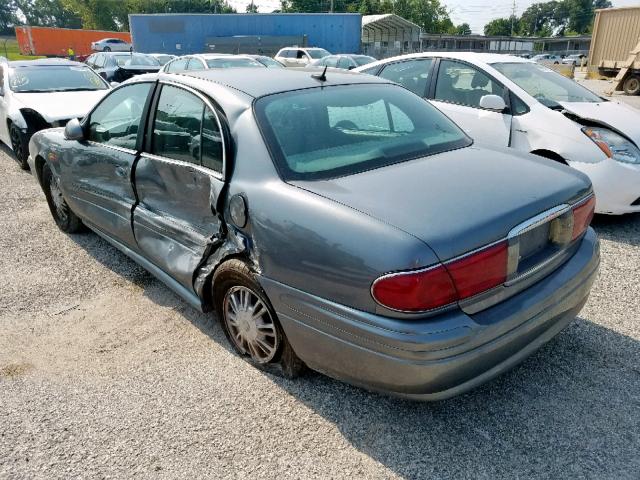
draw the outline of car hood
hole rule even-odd
[[[514,153],[510,150],[490,150],[474,146],[334,179],[319,181],[296,181],[291,183],[308,191],[343,204],[396,227],[422,240],[432,248],[442,262],[504,238],[512,228],[546,210],[586,195],[592,189],[588,177],[556,162],[531,155]]]
[[[29,108],[34,110],[41,114],[46,121],[50,123],[57,120],[84,117],[98,101],[110,91],[106,90],[63,92],[33,93],[15,93],[14,98],[20,102],[22,108]]]
[[[624,134],[640,147],[640,112],[632,107],[613,101],[597,102],[559,102],[569,112],[583,119],[606,125]]]

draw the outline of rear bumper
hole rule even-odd
[[[586,301],[599,266],[599,245],[594,231],[589,229],[575,255],[567,262],[541,281],[503,302],[470,317],[459,309],[421,320],[398,320],[351,309],[262,277],[260,281],[272,302],[288,339],[298,356],[311,368],[338,379],[370,389],[421,400],[440,400],[462,393],[481,384],[514,366],[552,338],[574,319]]]

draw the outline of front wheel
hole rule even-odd
[[[213,280],[213,297],[218,315],[226,336],[237,353],[246,358],[256,367],[267,370],[271,367],[277,367],[286,378],[294,378],[304,371],[305,365],[296,355],[283,332],[273,308],[248,265],[242,261],[234,259],[222,264],[217,270]]]
[[[110,52],[111,50],[111,48],[107,46],[105,47],[104,47],[103,51],[106,52]]]
[[[29,169],[28,160],[28,139],[27,134],[21,131],[21,129],[14,124],[11,124],[10,129],[10,137],[13,151],[16,159],[22,169],[27,170]]]
[[[623,88],[627,95],[638,95],[640,92],[640,77],[633,75],[631,75],[624,81]]]
[[[82,222],[69,207],[64,198],[61,191],[58,178],[52,172],[48,164],[44,164],[42,171],[42,187],[51,213],[58,227],[63,231],[67,233],[76,233],[82,229]]]

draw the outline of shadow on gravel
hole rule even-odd
[[[598,234],[600,238],[617,242],[620,242],[635,246],[640,246],[640,213],[621,215],[616,216],[610,215],[595,215],[592,225]]]
[[[465,395],[437,403],[418,403],[369,393],[313,373],[298,381],[273,378],[274,382],[299,399],[320,415],[334,423],[349,443],[404,478],[640,478],[640,371],[638,365],[640,342],[579,318],[556,338],[515,369]]]

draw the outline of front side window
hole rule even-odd
[[[423,97],[425,96],[432,63],[432,59],[416,59],[389,64],[383,69],[379,76],[399,84],[416,94]]]
[[[338,62],[337,67],[343,69],[349,69],[349,68],[354,66],[351,61],[348,57],[341,57]]]
[[[318,65],[323,66],[332,67],[336,67],[338,62],[338,58],[334,56],[329,56],[331,57],[326,57],[320,60],[318,64]]]
[[[446,60],[441,60],[438,73],[435,94],[435,100],[458,104],[476,108],[480,108],[480,100],[483,96],[491,94],[501,96],[503,95],[504,88],[483,72],[469,65],[454,61]]]
[[[550,107],[558,107],[560,102],[582,102],[593,103],[602,102],[603,99],[584,87],[544,66],[534,63],[521,62],[517,63],[495,63],[491,66],[498,71],[544,105]]]
[[[98,54],[95,59],[94,62],[95,62],[94,65],[95,68],[101,68],[105,66],[106,60],[107,59],[106,55],[102,54]]]
[[[323,179],[347,175],[445,151],[470,145],[471,141],[460,129],[438,110],[427,102],[417,101],[413,94],[398,86],[386,84],[369,84],[314,88],[271,95],[258,99],[255,104],[255,114],[281,176],[286,180],[306,180]]]
[[[95,142],[136,150],[138,133],[141,128],[143,110],[152,84],[148,83],[138,83],[119,88],[114,91],[103,100],[89,116],[89,130],[88,139]]]
[[[186,69],[189,70],[203,70],[205,67],[203,63],[203,62],[198,59],[194,58],[191,58],[188,63]]]
[[[9,86],[11,90],[17,93],[37,93],[75,91],[86,91],[103,90],[108,89],[108,85],[92,70],[85,66],[30,66],[28,67],[19,67],[10,71],[9,78]]]
[[[186,64],[187,66],[188,59],[184,58],[180,58],[180,59],[175,60],[169,64],[167,68],[167,72],[172,73],[183,71],[186,69]]]

